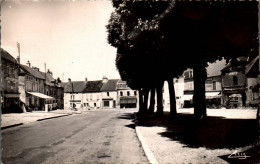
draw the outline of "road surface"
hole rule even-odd
[[[103,111],[89,111],[82,114],[75,115],[53,119],[32,123],[18,127],[7,129],[2,131],[2,145],[3,149],[2,156],[2,160],[4,164],[18,164],[30,163],[34,164],[45,163],[97,163],[148,163],[134,129],[134,123],[131,114],[134,111],[120,110],[105,110]]]

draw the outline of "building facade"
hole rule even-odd
[[[223,97],[223,101],[226,107],[228,108],[233,107],[233,108],[245,106],[257,106],[259,100],[258,89],[258,84],[257,86],[258,81],[257,77],[259,72],[259,56],[258,56],[251,60],[247,59],[248,60],[239,60],[235,59],[230,62],[222,71]]]
[[[5,112],[7,109],[10,113],[13,107],[13,109],[19,107],[19,99],[20,95],[19,90],[19,83],[18,76],[19,66],[15,58],[12,57],[8,52],[1,48],[1,107],[3,112]]]
[[[208,108],[219,108],[223,105],[222,92],[222,77],[221,70],[226,66],[226,62],[223,58],[222,60],[214,62],[215,63],[208,63],[208,65],[206,69],[207,71],[207,78],[205,82],[205,89],[206,103]],[[188,69],[183,73],[184,79],[184,88],[183,107],[193,107],[193,102],[194,86],[193,71],[192,69]]]
[[[64,109],[87,109],[89,110],[94,109],[103,109],[126,108],[133,108],[137,107],[137,91],[133,91],[127,86],[125,82],[118,79],[108,79],[107,77],[103,77],[102,80],[88,81],[87,78],[83,81],[71,81],[70,78],[68,83],[63,83],[64,91]]]
[[[127,86],[126,82],[121,80],[118,80],[117,87],[117,97],[118,107],[121,108],[137,108],[138,106],[138,92],[135,90],[133,90]]]
[[[31,66],[31,64],[28,60],[27,65],[20,65],[19,82],[19,92],[21,93],[20,98],[22,103],[33,110],[48,110],[46,109],[51,110],[59,108],[59,109],[63,109],[63,89],[60,84],[61,82],[60,80],[56,80],[52,77],[52,73],[50,72],[45,73],[40,71],[39,68]]]

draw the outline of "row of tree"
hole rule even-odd
[[[207,76],[206,67],[208,62],[213,62],[224,57],[227,61],[242,56],[253,56],[258,55],[258,1],[235,2],[223,1],[212,2],[210,1],[177,1],[173,0],[169,1],[117,1],[112,1],[114,9],[107,26],[108,34],[108,42],[117,49],[116,65],[122,79],[127,81],[128,85],[133,89],[138,89],[140,97],[140,107],[139,112],[154,112],[155,96],[155,89],[157,98],[157,114],[163,114],[163,104],[162,89],[165,80],[169,83],[170,105],[170,110],[171,116],[176,116],[176,103],[174,89],[173,78],[179,76],[188,68],[192,68],[194,73],[194,114],[197,119],[206,118],[205,81]],[[150,104],[147,108],[149,91],[150,93]]]

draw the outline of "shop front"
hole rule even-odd
[[[137,98],[135,97],[121,97],[120,100],[120,108],[136,108],[137,106]]]
[[[28,94],[27,99],[27,103],[26,105],[33,110],[45,110],[46,112],[52,110],[56,109],[57,107],[57,103],[54,97],[49,96],[38,92],[27,92]]]

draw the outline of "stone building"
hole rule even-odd
[[[207,104],[207,106],[211,108],[212,106],[213,108],[220,107],[222,103],[223,105],[223,100],[221,99],[222,95],[222,79],[221,70],[226,66],[226,62],[223,58],[222,60],[214,62],[215,63],[208,63],[208,67],[206,68],[207,72],[207,78],[205,82],[205,89],[206,93],[205,93]],[[188,69],[183,73],[184,79],[184,95],[183,99],[184,101],[183,106],[186,107],[192,107],[193,105],[194,84],[193,75],[193,71],[192,69]]]
[[[258,84],[257,86],[258,81],[257,77],[259,72],[259,56],[258,56],[254,58],[250,60],[251,59],[245,59],[241,58],[232,60],[222,71],[223,98],[223,102],[226,107],[232,107],[253,106],[257,106],[259,100],[258,89]]]
[[[1,48],[1,108],[4,113],[6,109],[9,112],[13,112],[11,111],[16,109],[15,108],[19,107],[19,99],[20,95],[19,91],[18,74],[19,66],[15,58],[11,56],[8,52]]]
[[[117,87],[117,100],[119,108],[137,108],[138,106],[137,99],[138,101],[138,92],[135,90],[133,90],[127,86],[126,82],[121,80],[118,80]]]
[[[34,110],[45,110],[45,108],[47,108],[46,104],[48,104],[48,108],[51,110],[59,108],[59,109],[63,109],[63,89],[60,84],[61,82],[62,81],[58,81],[52,77],[52,73],[50,72],[45,73],[40,71],[39,68],[31,66],[31,64],[28,60],[27,65],[20,65],[19,82],[19,92],[21,93],[20,98],[23,103],[30,108]]]

